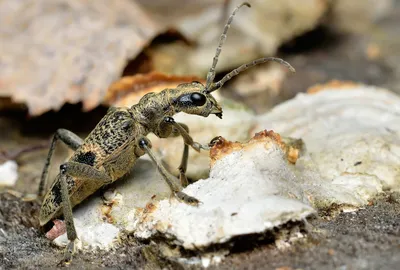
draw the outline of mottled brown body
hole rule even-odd
[[[210,101],[203,109],[195,108],[189,108],[179,102],[180,98],[189,94],[204,87],[201,83],[196,83],[181,84],[175,89],[166,89],[158,93],[149,93],[142,97],[139,103],[129,108],[110,108],[108,112],[88,136],[83,143],[75,152],[69,160],[70,161],[86,164],[106,173],[114,182],[130,171],[138,158],[145,153],[138,146],[137,140],[151,132],[161,138],[165,138],[170,136],[173,130],[173,126],[163,127],[163,119],[167,116],[172,116],[176,113],[182,111],[202,112],[208,116],[211,113],[221,113],[222,110],[216,102],[214,98],[210,95]],[[47,194],[44,198],[40,214],[40,223],[43,225],[52,219],[62,214],[62,208],[61,188],[58,175]],[[75,177],[71,177],[67,179],[68,189],[72,208],[78,204],[104,185],[103,183]]]
[[[158,93],[149,93],[142,97],[139,103],[129,108],[111,108],[84,141],[69,130],[59,129],[54,136],[43,171],[38,193],[41,197],[45,185],[51,158],[57,141],[61,140],[75,152],[68,161],[60,166],[60,172],[44,198],[40,214],[40,224],[43,225],[62,214],[65,220],[69,242],[65,251],[62,263],[67,263],[71,261],[74,250],[74,242],[77,236],[73,220],[72,208],[103,186],[112,183],[130,171],[137,159],[146,153],[154,163],[163,179],[167,182],[173,195],[179,200],[190,205],[198,206],[199,200],[184,193],[158,159],[151,149],[151,143],[145,136],[151,132],[160,138],[166,138],[170,136],[182,136],[184,143],[184,147],[181,164],[179,166],[181,185],[186,186],[188,182],[185,176],[187,165],[189,146],[197,151],[201,149],[208,150],[208,146],[202,145],[194,141],[189,134],[189,130],[185,124],[175,122],[172,116],[179,112],[207,117],[212,113],[222,119],[222,109],[210,93],[220,88],[223,84],[241,72],[253,66],[269,61],[279,62],[294,71],[290,64],[278,58],[261,58],[243,65],[227,74],[219,82],[214,82],[216,65],[228,30],[236,11],[243,6],[251,6],[247,3],[243,3],[234,10],[225,26],[210,69],[207,75],[207,81],[205,85],[195,81],[190,83],[181,84],[173,89],[166,89]]]
[[[137,159],[135,152],[136,147],[132,142],[140,133],[142,128],[135,122],[126,108],[119,109],[111,109],[103,118],[89,135],[84,142],[75,152],[69,160],[90,165],[106,173],[115,181],[127,172],[127,168],[131,168]],[[51,187],[49,191],[44,198],[40,215],[40,223],[43,225],[53,218],[62,215],[61,206],[62,201],[61,194],[60,177],[59,174]],[[101,187],[103,183],[97,183],[94,181],[86,181],[77,177],[69,177],[67,181],[72,207],[78,204]]]

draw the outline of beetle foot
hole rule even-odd
[[[75,246],[74,241],[70,241],[67,246],[64,252],[64,256],[63,260],[61,260],[58,264],[58,266],[67,266],[71,263],[73,254],[74,254],[75,248]]]
[[[200,150],[206,150],[206,151],[210,150],[210,147],[207,145],[203,145],[199,143],[195,142],[193,142],[192,146],[194,150],[197,150],[195,151],[200,152]]]
[[[175,197],[181,202],[183,202],[189,205],[194,206],[198,206],[201,202],[197,199],[191,196],[190,196],[183,192],[179,191],[178,192],[174,192]]]

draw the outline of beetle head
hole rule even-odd
[[[205,86],[201,83],[196,81],[194,81],[190,83],[185,83],[178,85],[179,93],[180,93],[177,97],[173,99],[173,104],[176,110],[184,112],[190,114],[198,115],[206,117],[214,113],[217,117],[222,118],[222,109],[221,107],[213,96],[205,90]]]

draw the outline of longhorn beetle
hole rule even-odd
[[[232,12],[224,28],[210,69],[207,75],[206,86],[198,82],[184,83],[179,85],[174,89],[165,89],[158,93],[149,93],[143,96],[138,103],[129,108],[112,106],[84,141],[72,132],[64,129],[58,129],[53,137],[41,178],[37,195],[42,196],[47,178],[50,162],[57,141],[61,140],[70,148],[75,151],[68,161],[60,166],[59,173],[43,200],[39,219],[42,226],[58,216],[64,216],[69,242],[65,250],[64,259],[59,263],[67,263],[71,261],[74,250],[74,242],[77,237],[72,214],[72,208],[100,188],[117,180],[128,173],[138,158],[145,154],[149,156],[156,166],[163,179],[167,182],[173,195],[182,202],[195,206],[199,204],[199,200],[182,192],[180,187],[175,184],[174,178],[163,166],[151,148],[151,142],[145,136],[151,132],[161,138],[166,138],[172,136],[183,136],[184,148],[182,159],[179,168],[181,185],[185,187],[188,183],[185,173],[187,166],[189,146],[197,151],[209,149],[208,145],[204,145],[193,141],[185,124],[175,122],[172,116],[180,112],[208,117],[211,113],[222,119],[222,109],[210,93],[220,88],[233,77],[253,66],[269,61],[274,61],[284,65],[294,73],[294,68],[288,63],[281,59],[272,57],[258,59],[243,65],[227,74],[219,82],[214,82],[215,70],[222,47],[226,39],[228,30],[235,14],[243,6],[251,7],[249,3],[243,3]]]

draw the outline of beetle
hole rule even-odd
[[[130,171],[137,159],[145,154],[149,156],[156,166],[162,177],[167,183],[173,195],[182,202],[196,207],[200,201],[182,192],[181,187],[176,184],[174,178],[164,167],[152,149],[150,140],[145,136],[151,132],[160,138],[166,138],[172,136],[182,136],[184,141],[184,147],[182,159],[179,168],[181,185],[185,187],[188,183],[185,173],[187,166],[189,146],[197,151],[210,149],[208,145],[203,145],[193,140],[186,125],[182,123],[175,122],[173,116],[179,112],[207,117],[212,114],[222,119],[222,109],[211,93],[219,89],[233,77],[253,66],[269,61],[274,61],[284,65],[294,72],[294,68],[290,64],[279,58],[269,57],[258,59],[237,68],[227,74],[219,82],[214,82],[216,74],[215,70],[222,47],[226,39],[228,30],[235,14],[243,6],[251,7],[246,2],[235,8],[229,17],[219,41],[211,68],[208,73],[205,85],[196,81],[180,84],[174,89],[165,89],[158,93],[149,93],[143,96],[138,103],[130,107],[111,107],[106,114],[84,140],[72,132],[65,129],[58,129],[52,140],[39,185],[38,195],[43,197],[44,189],[52,156],[58,139],[74,151],[69,160],[61,165],[59,172],[49,190],[44,197],[40,212],[39,221],[42,226],[58,216],[64,216],[69,242],[65,250],[63,259],[60,263],[70,264],[74,250],[74,242],[77,237],[73,219],[72,208],[81,202],[100,188],[119,179]]]

